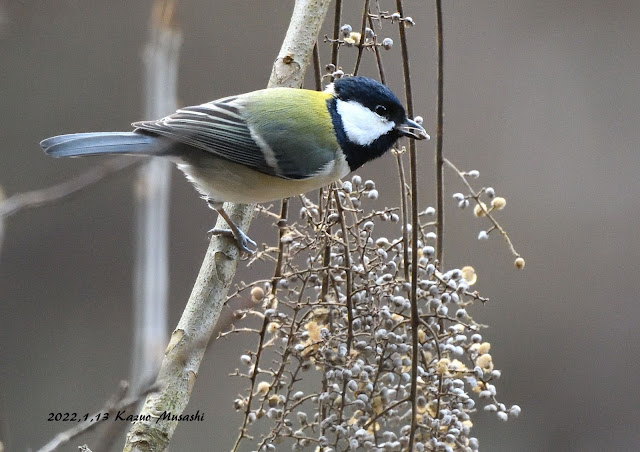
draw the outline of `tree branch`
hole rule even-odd
[[[22,210],[38,207],[50,203],[54,202],[74,194],[134,164],[140,163],[140,160],[129,158],[131,157],[122,157],[108,160],[101,164],[97,165],[65,182],[42,189],[17,194],[7,198],[3,201],[0,200],[0,218],[6,218]]]
[[[64,198],[75,194],[97,183],[106,178],[118,173],[122,170],[135,164],[139,164],[140,160],[127,157],[121,157],[108,160],[64,182],[42,189],[21,193],[5,198],[2,187],[0,187],[0,250],[1,252],[6,230],[6,218],[20,211],[37,207],[58,201]]]

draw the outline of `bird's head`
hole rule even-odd
[[[405,110],[395,95],[384,85],[372,79],[360,76],[339,78],[333,83],[327,86],[326,91],[334,95],[329,101],[329,108],[337,137],[351,169],[354,170],[367,162],[380,156],[389,150],[400,137],[406,136],[417,139],[428,139],[429,137],[423,127],[407,117]]]

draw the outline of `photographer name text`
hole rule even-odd
[[[175,414],[170,411],[165,411],[157,416],[138,414],[127,414],[127,410],[118,410],[115,414],[107,412],[101,413],[96,413],[92,415],[87,414],[69,413],[64,413],[60,412],[56,413],[49,413],[47,421],[76,422],[101,422],[111,419],[115,421],[138,422],[151,422],[155,420],[155,423],[162,421],[193,422],[197,421],[201,422],[204,421],[204,412],[197,411],[191,414]]]

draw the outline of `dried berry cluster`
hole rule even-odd
[[[416,413],[413,450],[477,451],[479,441],[470,434],[477,400],[485,399],[487,411],[496,411],[502,420],[520,413],[517,406],[508,408],[497,401],[494,382],[500,375],[493,365],[488,343],[483,341],[469,310],[473,303],[486,300],[468,288],[476,279],[472,268],[439,272],[434,261],[433,233],[423,228],[420,233],[417,300],[420,326],[414,333],[410,326],[410,281],[403,241],[375,235],[382,222],[400,223],[400,213],[391,208],[365,213],[363,206],[378,196],[374,183],[355,176],[351,181],[322,192],[318,204],[304,197],[298,224],[281,224],[280,248],[263,251],[258,257],[277,261],[275,279],[238,287],[238,293],[250,292],[255,307],[238,311],[240,316],[259,317],[259,326],[239,329],[257,334],[258,347],[240,358],[244,367],[235,373],[249,381],[249,391],[236,399],[234,407],[245,414],[236,449],[242,440],[253,440],[257,451],[281,449],[331,451],[357,450],[388,451],[408,450],[412,427],[411,414],[415,402]],[[269,431],[256,440],[251,436],[252,424],[267,423]],[[419,342],[418,361],[413,363],[411,339],[415,332]],[[413,374],[416,378],[417,400],[410,397]]]

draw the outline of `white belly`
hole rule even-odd
[[[206,159],[199,159],[197,165],[189,162],[177,162],[178,167],[196,187],[199,192],[215,201],[241,203],[247,204],[268,202],[294,196],[323,187],[345,176],[351,171],[344,158],[339,159],[333,164],[323,170],[321,174],[311,178],[302,180],[290,180],[264,174],[249,168],[209,154]]]

